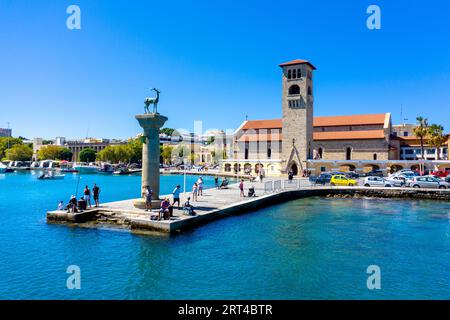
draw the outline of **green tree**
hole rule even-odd
[[[33,150],[27,145],[21,144],[17,144],[12,147],[6,151],[6,157],[8,160],[17,161],[27,161],[31,160],[33,154]]]
[[[428,121],[427,119],[422,117],[423,116],[419,116],[416,118],[417,122],[417,127],[414,128],[413,131],[416,137],[420,139],[421,152],[422,158],[425,159],[424,148],[424,140],[427,136],[429,134]]]
[[[65,160],[70,161],[72,158],[72,152],[67,148],[60,146],[51,145],[48,145],[41,147],[39,151],[38,152],[38,159],[41,160],[47,160],[45,159],[54,160]]]
[[[429,145],[437,149],[437,160],[440,160],[440,149],[447,139],[447,136],[445,135],[443,126],[435,124],[432,124],[429,128]]]
[[[130,145],[117,145],[119,146],[115,146],[115,150],[116,156],[118,161],[123,162],[130,163],[132,156],[131,150],[129,146]]]
[[[66,148],[63,147],[60,152],[60,156],[59,159],[61,160],[72,161],[73,154],[71,150],[70,152],[70,149]]]
[[[97,153],[97,160],[102,161],[108,161],[112,163],[126,162],[128,163],[132,162],[133,158],[138,157],[134,154],[133,149],[128,143],[127,145],[123,145],[109,146]]]
[[[160,133],[167,134],[165,135],[172,136],[175,130],[176,129],[170,128],[162,128],[161,130],[160,128]]]
[[[85,148],[79,153],[78,157],[80,162],[94,162],[96,159],[96,151],[90,148]]]
[[[96,158],[98,161],[102,161],[114,163],[118,163],[119,162],[117,158],[115,150],[115,146],[107,146],[107,147],[97,153]]]
[[[174,148],[172,146],[166,145],[167,146],[163,146],[161,154],[163,160],[165,164],[171,163],[172,157],[172,153]]]
[[[23,144],[23,141],[22,140],[18,138],[6,137],[0,137],[0,159],[4,158],[6,154],[6,150],[9,148],[13,147],[15,145],[19,145]]]
[[[136,163],[142,160],[142,153],[143,143],[141,139],[142,138],[134,138],[136,139],[131,139],[129,140],[127,145],[130,151],[130,162],[135,163]]]

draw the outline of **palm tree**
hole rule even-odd
[[[424,139],[428,136],[429,132],[428,119],[421,117],[423,116],[419,116],[416,118],[418,126],[417,127],[413,129],[413,131],[416,137],[420,139],[421,151],[422,160],[423,159],[425,159],[424,154]]]
[[[437,160],[440,160],[440,150],[441,146],[445,143],[446,139],[447,139],[445,133],[444,135],[444,130],[443,126],[435,124],[432,124],[429,128],[429,137],[430,135],[429,142],[430,146],[436,148],[437,152]]]
[[[413,129],[413,131],[416,137],[420,139],[421,151],[421,156],[423,161],[425,160],[424,139],[428,136],[429,132],[428,123],[428,119],[421,117],[423,116],[419,116],[416,118],[417,122],[417,127]],[[424,164],[422,161],[420,164],[420,174],[422,175],[424,171]]]

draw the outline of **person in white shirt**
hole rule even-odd
[[[204,184],[202,176],[201,178],[200,176],[197,182],[198,186],[198,195],[202,196],[203,194],[203,184]]]

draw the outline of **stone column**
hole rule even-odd
[[[141,194],[143,194],[144,188],[148,185],[153,191],[154,206],[155,205],[159,206],[160,176],[160,153],[159,130],[169,118],[156,113],[136,115],[135,117],[143,129],[144,138],[142,158],[142,175]],[[145,208],[145,200],[139,200],[134,202],[134,205],[139,208]]]

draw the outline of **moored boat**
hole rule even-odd
[[[14,169],[0,162],[0,173],[10,173],[15,171]]]
[[[37,178],[40,180],[60,180],[64,179],[65,175],[61,174],[56,174],[48,172],[44,173]]]
[[[75,163],[72,168],[76,170],[80,173],[85,173],[83,174],[92,173],[98,173],[101,169],[99,166],[95,165],[79,163]]]

